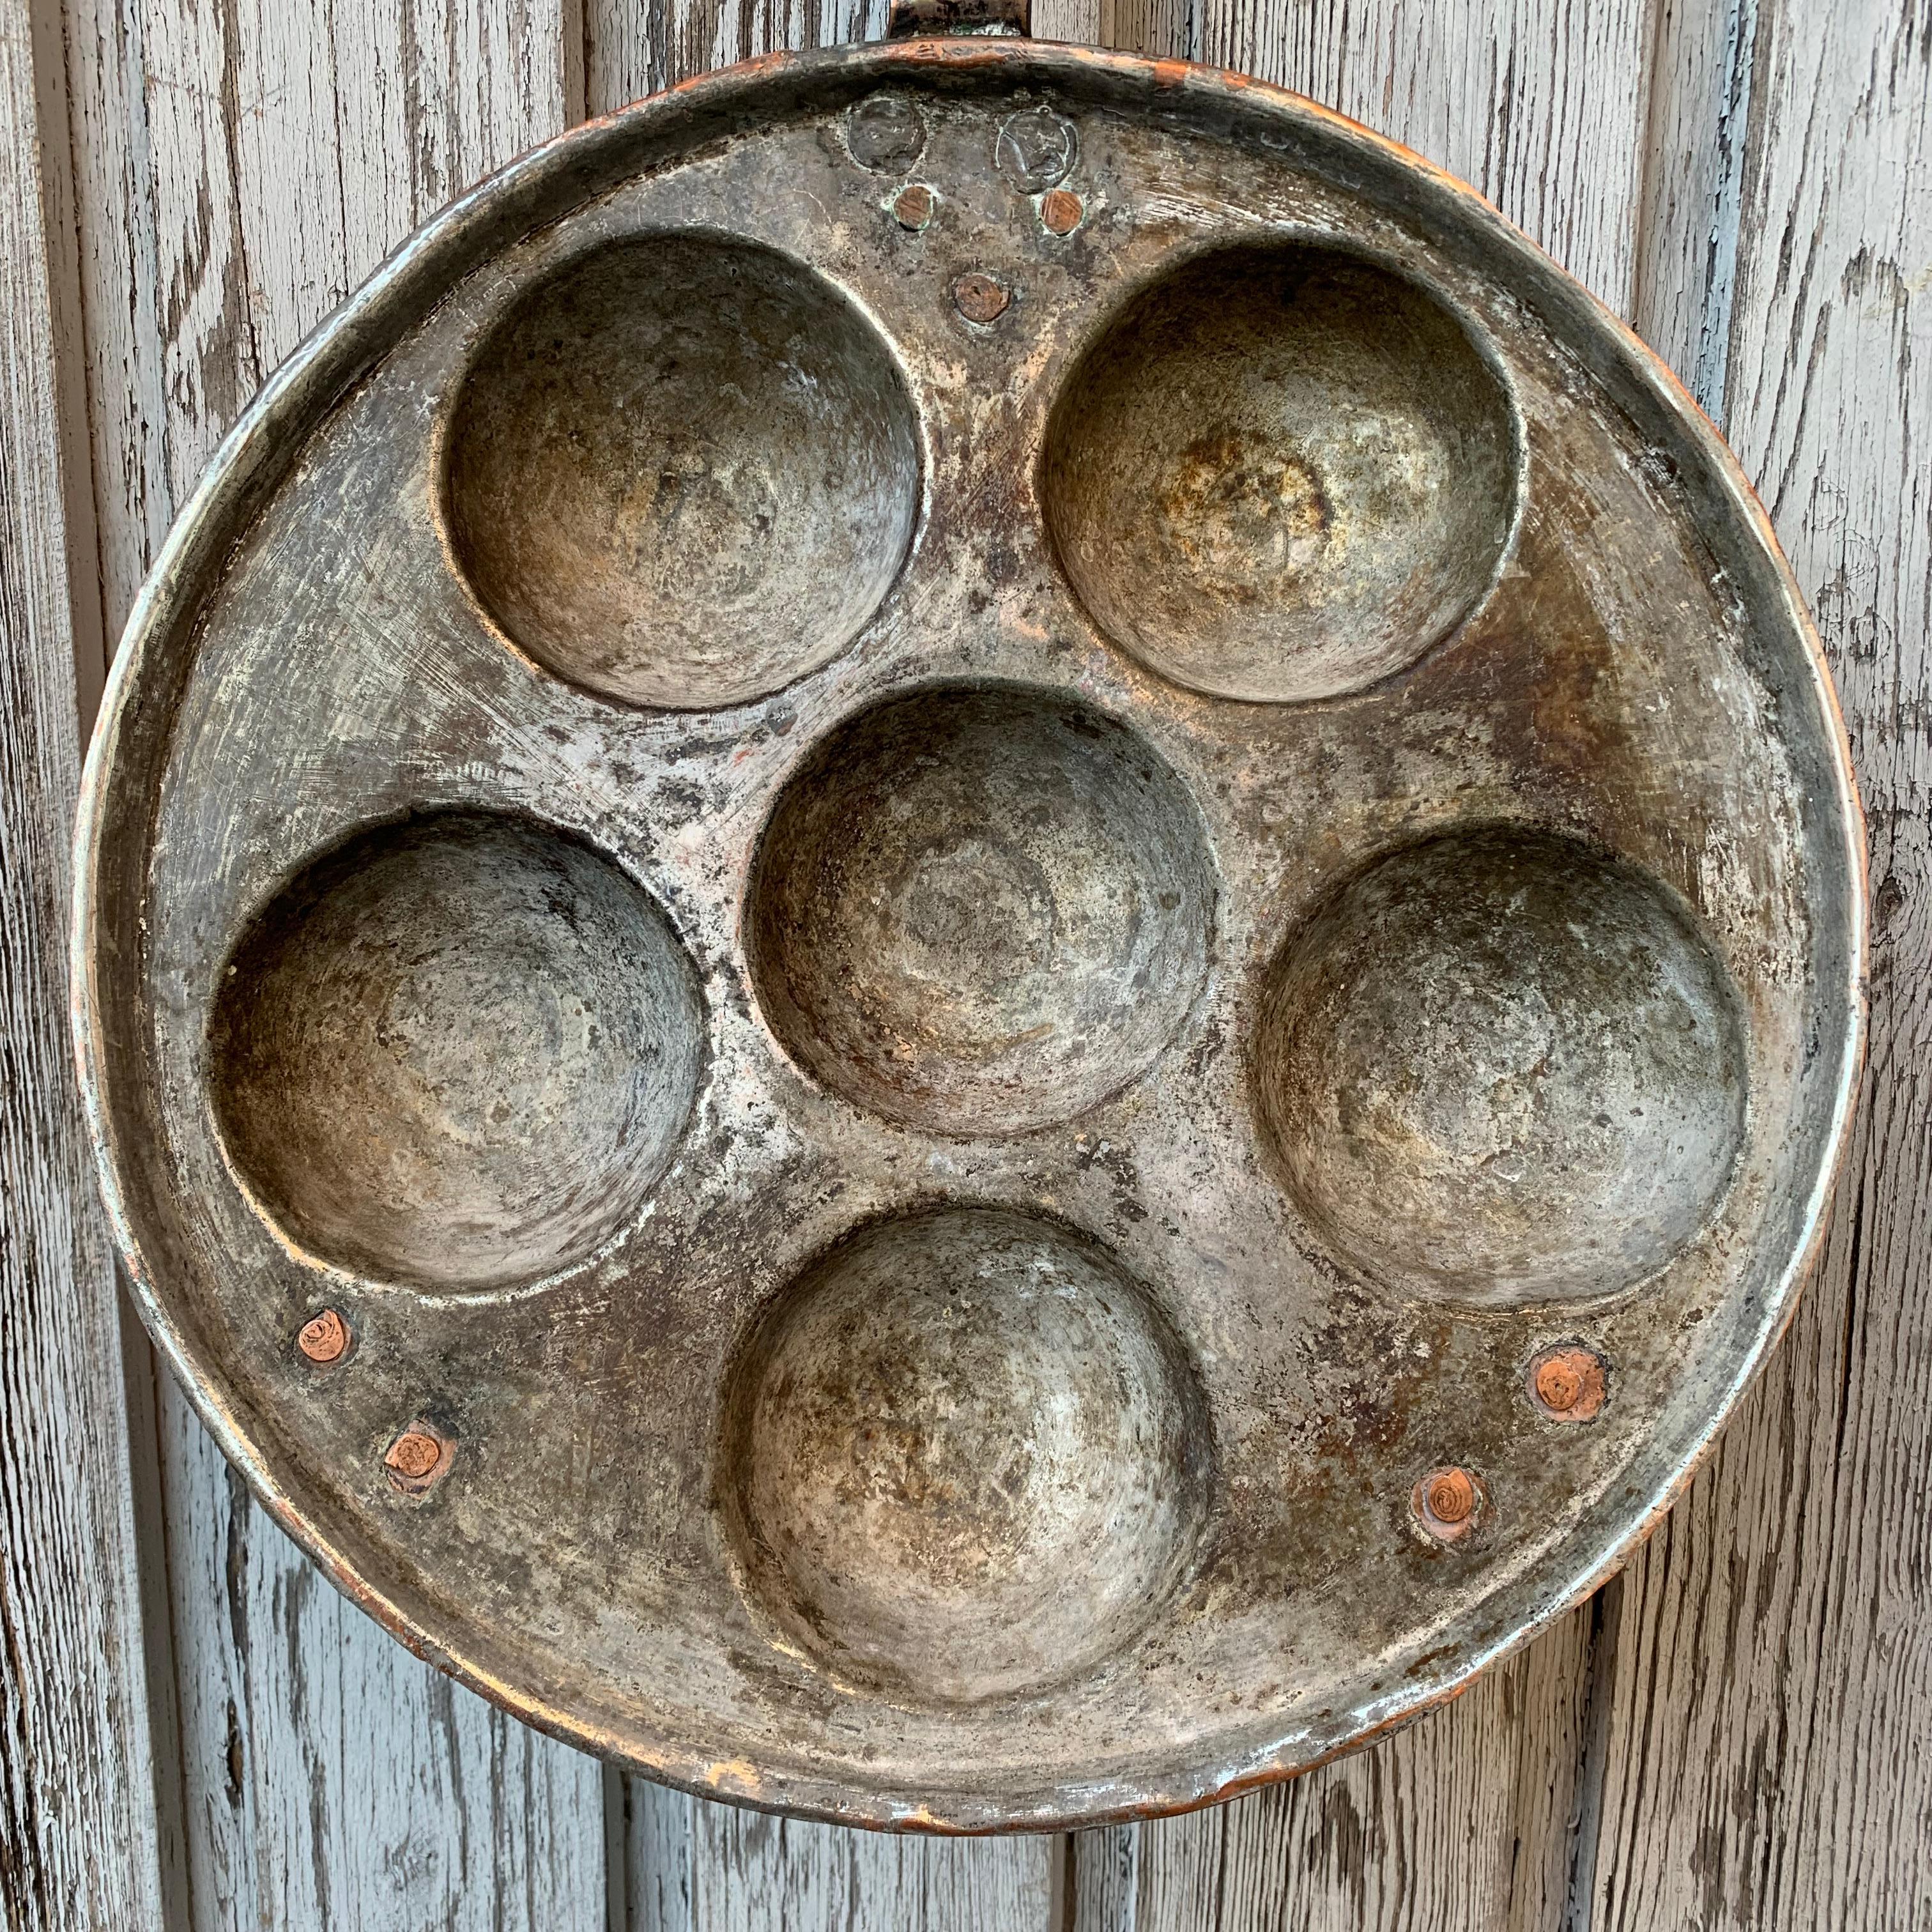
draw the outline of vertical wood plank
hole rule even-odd
[[[1051,1919],[1051,1839],[947,1840],[881,1834],[771,1816],[670,1791],[638,1780],[632,1783],[628,1932],[1046,1932]]]
[[[1660,0],[1632,320],[1641,335],[1673,368],[1714,420],[1723,410],[1741,228],[1744,166],[1759,0]]]
[[[1040,39],[1118,46],[1122,43],[1102,31],[1102,0],[1034,0],[1031,16],[1033,35]]]
[[[1927,1011],[1932,986],[1932,476],[1924,452],[1932,416],[1932,200],[1926,194],[1932,17],[1923,0],[1852,0],[1829,10],[1760,0],[1750,37],[1748,130],[1734,188],[1737,230],[1696,209],[1681,232],[1654,233],[1666,290],[1715,236],[1719,266],[1694,346],[1681,325],[1673,340],[1760,490],[1814,612],[1838,680],[1869,818],[1874,907],[1871,1033],[1861,1112],[1822,1264],[1791,1332],[1704,1472],[1629,1576],[1594,1899],[1601,1928],[1888,1928],[1932,1923],[1932,1769],[1923,1742],[1932,1691],[1932,1078]],[[1711,20],[1706,69],[1723,70],[1722,14]],[[1735,300],[1723,301],[1721,254],[1735,250]]]
[[[892,1837],[770,1818],[632,1780],[626,1793],[626,1924],[631,1932],[736,1932],[783,1927],[785,1932],[914,1932],[969,1925],[991,1932],[1044,1932],[1049,1920],[1053,1845],[1041,1838],[950,1842]],[[827,45],[884,33],[885,0],[586,0],[584,68],[587,112],[600,114],[701,71],[776,47]]]
[[[98,1208],[64,1024],[70,829],[80,775],[75,608],[69,570],[71,520],[62,454],[68,392],[56,357],[71,355],[70,212],[62,177],[68,161],[59,40],[22,0],[0,0],[0,850],[8,898],[0,940],[0,1911],[9,1924],[53,1928],[156,1924],[161,1912],[154,1802],[115,1282]]]
[[[292,9],[272,0],[69,0],[68,26],[104,613],[116,632],[165,526],[230,422],[277,362],[419,221],[490,168],[556,130],[580,108],[580,22],[550,0],[326,0]],[[412,1658],[335,1594],[254,1504],[166,1377],[160,1378],[156,1437],[179,1720],[187,1921],[194,1927],[597,1928],[605,1922],[606,1890],[601,1773],[592,1762],[526,1730]]]
[[[1595,1854],[1594,1795],[1604,1751],[1606,1674],[1618,1624],[1603,1601],[1578,1612],[1460,1700],[1371,1751],[1287,1786],[1180,1820],[1076,1837],[1071,1856],[1075,1932],[1256,1926],[1532,1928],[1577,1924],[1570,1896]],[[1635,306],[1655,24],[1646,0],[1587,6],[1568,0],[1418,4],[1413,0],[1101,0],[1101,30],[1116,44],[1234,66],[1300,92],[1387,134],[1474,184],[1612,308],[1628,316]]]
[[[170,420],[160,374],[164,342],[140,19],[130,0],[68,0],[64,23],[80,302],[85,322],[83,361],[98,548],[100,617],[110,651],[172,515],[166,446]]]
[[[602,114],[697,74],[776,49],[820,46],[880,38],[885,31],[887,0],[584,0],[584,68],[588,112]]]

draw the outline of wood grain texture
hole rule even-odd
[[[880,38],[885,29],[887,0],[584,0],[584,70],[588,112],[602,114],[697,74],[776,49],[812,47]]]
[[[75,636],[57,344],[70,323],[60,248],[70,229],[63,187],[64,115],[24,0],[0,3],[0,850],[8,898],[0,934],[0,1918],[10,1925],[49,1928],[154,1924],[160,1912],[159,1874],[127,1434],[114,1280],[70,1064],[64,1015],[70,831],[79,777]]]
[[[1649,0],[1101,0],[1098,29],[1104,44],[1189,58],[1245,71],[1304,94],[1400,141],[1478,188],[1612,309],[1631,313],[1654,23]]]
[[[1791,1332],[1704,1472],[1628,1576],[1594,1918],[1600,1928],[1892,1928],[1932,1923],[1932,1770],[1923,1743],[1932,1682],[1932,1580],[1928,1567],[1932,1348],[1932,1078],[1926,994],[1932,982],[1932,477],[1924,452],[1932,420],[1932,206],[1925,191],[1932,15],[1922,0],[1858,0],[1827,10],[1765,0],[1754,34],[1733,301],[1720,316],[1726,380],[1711,397],[1790,555],[1837,673],[1869,818],[1874,922],[1870,1050],[1859,1117],[1822,1264]]]
[[[286,8],[272,0],[71,0],[68,38],[104,619],[117,632],[160,534],[230,422],[280,358],[417,224],[489,169],[563,125],[580,107],[578,22],[550,0],[370,0]],[[590,1761],[527,1730],[414,1660],[338,1596],[258,1509],[164,1376],[155,1405],[166,1569],[181,1736],[178,1779],[185,1848],[176,1912],[195,1928],[244,1925],[590,1928],[604,1923],[606,1893],[600,1771]]]
[[[1054,1841],[1045,1838],[974,1840],[888,1836],[775,1817],[697,1798],[634,1779],[628,1802],[627,1932],[1046,1932],[1050,1922]]]
[[[1070,1932],[1166,1932],[1168,1928],[1441,1928],[1442,1932],[1562,1927],[1592,1810],[1590,1797],[1599,1768],[1604,1612],[1601,1603],[1583,1610],[1487,1677],[1454,1704],[1361,1754],[1281,1786],[1183,1818],[1076,1835],[1071,1862]]]
[[[1745,152],[1759,0],[1659,0],[1644,164],[1633,321],[1639,333],[1678,373],[1708,414],[1721,414],[1735,297]]]

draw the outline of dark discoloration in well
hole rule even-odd
[[[1062,565],[1100,627],[1156,670],[1195,690],[1250,700],[1308,699],[1357,690],[1415,658],[1468,613],[1486,591],[1508,539],[1517,489],[1510,404],[1498,378],[1441,301],[1378,265],[1328,248],[1279,246],[1205,253],[1132,296],[1087,352],[1054,406],[1042,478],[1044,506]]]

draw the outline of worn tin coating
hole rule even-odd
[[[1763,515],[1709,424],[1632,336],[1466,188],[1306,101],[1185,64],[983,38],[757,60],[572,133],[493,178],[416,236],[269,382],[184,510],[135,610],[89,760],[79,837],[74,1018],[105,1196],[146,1318],[224,1448],[334,1580],[415,1650],[555,1735],[694,1790],[854,1823],[957,1831],[1051,1828],[1176,1810],[1310,1768],[1437,1704],[1594,1586],[1669,1504],[1785,1322],[1814,1251],[1858,1071],[1864,941],[1862,832],[1828,676]]]

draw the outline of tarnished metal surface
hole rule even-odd
[[[76,1027],[110,1208],[149,1322],[228,1452],[335,1579],[411,1645],[547,1729],[694,1789],[856,1822],[957,1829],[1042,1826],[1176,1808],[1310,1766],[1426,1708],[1590,1586],[1672,1496],[1791,1310],[1842,1139],[1859,1040],[1862,845],[1841,734],[1813,637],[1759,512],[1706,424],[1632,338],[1468,192],[1306,103],[1204,70],[982,38],[776,58],[702,80],[539,150],[431,224],[275,378],[184,513],[136,612],[92,758],[80,844]]]

